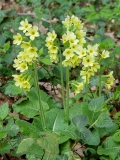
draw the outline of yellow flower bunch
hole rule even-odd
[[[19,75],[13,75],[16,87],[17,86],[18,86],[23,89],[27,91],[29,91],[31,87],[29,82],[29,78],[25,79],[27,78],[23,78],[25,77],[21,74]]]
[[[58,48],[59,50],[58,46],[55,45],[55,42],[57,35],[54,30],[52,32],[48,32],[47,34],[46,43],[47,48],[48,46],[48,51],[50,55],[50,58],[51,62],[57,63],[58,61]]]
[[[111,89],[111,88],[114,84],[114,80],[115,80],[113,75],[113,71],[112,71],[107,75],[105,76],[108,78],[106,83],[105,86],[107,89]]]
[[[66,47],[65,47],[65,51],[63,51],[63,55],[65,56],[65,61],[64,59],[63,64],[65,67],[69,66],[74,68],[80,64],[81,62],[82,53],[80,56],[79,54],[81,49],[85,56],[85,49],[83,49],[83,44],[86,42],[84,37],[86,34],[83,30],[83,23],[78,19],[79,18],[75,16],[69,17],[68,15],[64,22],[62,22],[66,29],[67,29],[66,33],[62,35],[62,41],[64,45],[65,46],[66,46],[66,42],[68,44],[66,49]]]
[[[61,40],[63,44],[64,49],[64,51],[62,47],[62,51],[64,58],[64,59],[62,63],[65,67],[70,66],[68,67],[74,68],[77,66],[81,65],[83,66],[81,71],[80,72],[80,73],[82,80],[81,84],[89,83],[91,77],[95,75],[96,72],[100,69],[100,65],[98,61],[99,60],[109,57],[109,52],[104,50],[103,50],[101,54],[99,54],[99,48],[98,50],[99,44],[92,45],[88,44],[87,46],[83,45],[87,42],[86,41],[85,39],[86,33],[83,29],[83,24],[79,18],[73,15],[74,16],[67,16],[64,21],[62,21],[63,26],[66,28],[66,31],[62,36]],[[52,31],[47,34],[46,43],[46,45],[50,54],[50,58],[52,62],[58,62],[58,52],[59,48],[56,39],[57,36],[55,32],[56,31]],[[83,90],[78,88],[81,88],[79,87],[74,90],[76,91],[74,92],[79,93],[77,92]],[[80,85],[75,85],[78,86]]]
[[[37,26],[33,26],[30,24],[29,24],[27,19],[24,20],[26,21],[21,21],[20,24],[19,30],[22,30],[24,35],[27,36],[29,36],[29,40],[27,42],[22,40],[24,39],[21,34],[17,33],[17,35],[13,36],[14,40],[13,43],[21,46],[19,47],[22,49],[17,56],[17,57],[14,61],[13,67],[17,69],[15,70],[19,70],[21,74],[19,75],[14,75],[15,84],[16,86],[20,86],[20,88],[23,88],[25,90],[29,90],[30,88],[30,83],[28,78],[26,81],[25,76],[23,79],[23,75],[22,73],[28,70],[30,65],[35,61],[38,56],[37,52],[37,48],[33,46],[32,45],[31,41],[32,41],[37,37],[39,36],[38,29],[38,27]]]

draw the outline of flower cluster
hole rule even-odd
[[[63,44],[62,50],[61,50],[63,53],[64,59],[62,63],[66,68],[68,66],[74,68],[77,66],[82,65],[82,70],[80,71],[80,75],[82,79],[82,83],[81,81],[80,84],[74,85],[78,86],[75,90],[76,94],[77,93],[82,90],[82,89],[86,82],[88,84],[90,80],[91,77],[95,75],[95,74],[100,68],[100,63],[99,63],[102,59],[110,57],[109,56],[109,52],[105,50],[104,49],[100,55],[99,50],[99,44],[91,45],[85,45],[86,41],[85,39],[86,33],[83,29],[83,23],[77,17],[73,15],[74,16],[67,16],[63,22],[62,20],[62,24],[64,25],[66,31],[65,32],[62,36],[61,40]],[[57,35],[56,35],[55,31],[54,31],[47,33],[46,44],[46,45],[50,54],[50,58],[52,62],[58,62],[58,50],[60,49],[58,46],[56,39]],[[63,49],[64,47],[64,51]]]
[[[25,39],[20,33],[17,33],[17,35],[13,36],[14,40],[13,43],[17,45],[20,45],[21,50],[22,49],[17,56],[17,57],[14,61],[13,67],[17,69],[15,70],[19,70],[21,74],[19,75],[13,75],[15,82],[16,86],[20,86],[20,88],[22,88],[26,90],[29,90],[30,88],[30,81],[29,83],[30,77],[29,79],[25,79],[25,77],[23,75],[24,72],[28,70],[30,65],[32,65],[34,61],[35,61],[38,56],[37,52],[37,48],[33,46],[32,45],[31,41],[32,41],[37,37],[39,36],[38,29],[38,27],[37,26],[33,26],[30,24],[29,24],[27,19],[24,20],[26,21],[21,21],[20,24],[19,30],[22,30],[25,36],[29,36],[29,38],[27,42],[22,40]]]
[[[64,59],[63,64],[65,67],[69,66],[74,68],[80,64],[81,62],[81,56],[79,56],[80,50],[82,50],[85,54],[85,48],[83,48],[83,44],[87,41],[85,41],[85,37],[86,33],[83,30],[83,23],[78,19],[79,18],[74,16],[70,17],[68,15],[64,22],[62,22],[66,29],[66,33],[62,35],[62,41],[64,45],[65,49],[63,52],[64,57],[65,55],[65,61]]]
[[[107,81],[105,85],[106,88],[109,89],[114,85],[114,80],[115,80],[113,75],[113,71],[111,71],[107,76],[106,74],[107,80]]]
[[[47,48],[48,46],[48,51],[50,55],[50,58],[51,62],[57,63],[58,61],[58,51],[59,49],[57,45],[56,44],[56,38],[57,36],[54,30],[52,32],[48,32],[47,34],[46,43]]]

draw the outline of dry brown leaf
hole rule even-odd
[[[73,149],[74,152],[78,154],[81,158],[84,158],[85,157],[83,152],[85,149],[85,147],[83,146],[78,142]]]
[[[48,28],[45,28],[42,24],[42,22],[40,22],[39,25],[39,29],[42,35],[46,34],[48,30]]]

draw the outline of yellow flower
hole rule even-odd
[[[104,50],[101,55],[103,59],[104,58],[110,57],[109,56],[110,53],[109,52]]]
[[[50,58],[51,62],[57,63],[58,61],[58,59],[57,54],[50,54]]]
[[[19,69],[19,65],[23,62],[19,59],[14,59],[14,62],[13,67],[17,69],[18,67]]]
[[[70,47],[73,52],[77,52],[79,48],[79,45],[74,43],[72,43],[71,42]]]
[[[93,66],[94,61],[95,61],[93,56],[92,55],[88,55],[85,57],[83,57],[83,62],[82,63],[84,66],[85,67]]]
[[[16,86],[20,86],[20,88],[21,88],[23,81],[22,75],[13,75],[15,83]]]
[[[35,47],[29,47],[26,51],[27,55],[31,58],[33,58],[38,57],[37,50],[37,48]]]
[[[70,49],[66,49],[63,53],[63,55],[67,58],[65,59],[69,59],[74,56],[74,54],[72,50]]]
[[[72,67],[74,68],[80,64],[81,60],[78,58],[75,62],[74,60],[74,64],[72,61]],[[72,59],[71,57],[70,61]],[[73,57],[74,57],[74,56],[73,55]]]
[[[84,37],[80,39],[79,40],[79,44],[82,45],[85,43],[86,43],[86,41]]]
[[[18,68],[20,71],[21,72],[23,72],[28,69],[28,67],[26,63],[21,63]]]
[[[109,89],[114,85],[114,81],[115,79],[113,75],[113,71],[112,71],[107,75],[106,76],[108,79],[105,85],[106,88]]]
[[[70,60],[72,63],[73,64],[77,62],[77,60],[80,60],[78,56],[76,55],[75,55],[71,57]]]
[[[22,88],[27,91],[29,91],[31,86],[30,85],[29,81],[28,80],[24,80],[21,87]]]
[[[46,38],[46,42],[45,46],[49,48],[50,47],[54,44],[53,43],[52,41],[48,41]]]
[[[91,55],[97,56],[98,55],[98,51],[96,50],[98,50],[98,46],[100,45],[97,44],[93,46],[89,45],[87,47],[87,52]]]
[[[66,59],[66,61],[65,59],[62,63],[65,67],[69,66],[73,66],[72,65],[71,61]]]
[[[91,65],[91,69],[95,72],[97,72],[98,69],[100,69],[100,67],[99,63],[95,62],[94,62],[92,67]]]
[[[49,41],[54,41],[57,36],[57,35],[54,30],[52,32],[48,32],[47,35],[47,36],[46,40]]]
[[[32,25],[28,23],[28,20],[26,18],[25,21],[22,21],[20,22],[21,26],[20,25],[19,30],[23,30],[23,33],[25,33],[28,29],[32,27]]]
[[[63,34],[62,37],[62,42],[65,43],[69,40],[69,36],[67,34]]]
[[[57,53],[58,51],[58,47],[56,46],[51,46],[48,48],[50,53]]]
[[[18,34],[13,36],[14,39],[13,44],[21,45],[19,44],[22,42],[22,38],[21,34],[17,33]]]
[[[75,93],[76,94],[80,93],[83,89],[84,87],[84,83],[82,82],[78,83],[77,82]]]
[[[25,77],[24,79],[22,74],[21,74],[19,75],[13,75],[16,87],[17,86],[18,86],[23,89],[27,91],[31,90],[30,89],[30,84],[28,78],[26,81]]]
[[[25,42],[23,41],[21,45],[21,49],[22,47],[25,51],[27,49],[31,46],[30,42]]]
[[[84,37],[85,37],[86,34],[87,33],[82,30],[76,30],[75,35],[76,33],[77,38],[82,39]]]
[[[69,28],[70,24],[70,17],[68,15],[65,19],[65,21],[62,21],[62,24],[67,28]]]
[[[79,58],[81,58],[85,56],[86,56],[86,48],[79,47],[79,49],[76,53],[78,54]]]
[[[90,77],[95,75],[94,71],[90,68],[89,70],[88,68],[87,75],[89,77]]]
[[[38,27],[37,26],[33,26],[33,28],[28,28],[27,32],[28,31],[26,34],[26,36],[30,36],[31,41],[32,40],[36,39],[34,38],[39,36],[38,29]]]

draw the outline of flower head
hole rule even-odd
[[[98,51],[98,46],[100,45],[97,44],[93,46],[89,45],[88,44],[87,49],[88,47],[87,52],[91,55],[97,56],[98,54],[97,49]]]
[[[94,61],[95,61],[93,56],[92,55],[88,55],[85,57],[83,57],[83,62],[82,63],[84,66],[85,67],[93,66]]]
[[[52,32],[48,32],[47,35],[46,41],[54,41],[57,36],[57,35],[54,30]]]
[[[106,58],[110,56],[108,55],[111,54],[107,51],[103,50],[102,55],[101,53],[102,58]]]
[[[31,58],[39,57],[38,56],[37,51],[37,48],[35,47],[29,47],[26,52],[27,52],[27,55]]]
[[[21,26],[20,25],[19,30],[23,30],[23,33],[25,33],[28,29],[32,27],[32,25],[28,23],[28,20],[26,18],[25,21],[22,21],[20,22]]]
[[[23,41],[21,45],[21,49],[22,47],[25,51],[27,49],[32,45],[28,42],[25,42]]]
[[[38,27],[37,26],[33,26],[33,28],[28,28],[27,33],[26,31],[26,36],[30,36],[30,39],[32,40],[36,39],[34,38],[39,36],[38,29]]]
[[[17,33],[18,34],[13,36],[14,39],[13,44],[15,44],[20,45],[22,41],[22,37],[21,34]]]

